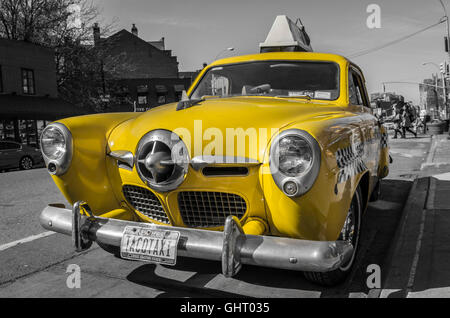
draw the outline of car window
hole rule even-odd
[[[200,99],[206,96],[214,96],[218,97],[231,96],[252,96],[259,95],[295,98],[296,97],[308,97],[313,99],[326,100],[336,100],[339,96],[339,67],[335,62],[330,62],[279,60],[272,61],[262,61],[233,64],[213,67],[206,72],[196,87],[191,96],[192,99]]]
[[[353,73],[350,69],[348,74],[349,90],[349,98],[350,104],[355,105],[361,105],[361,101],[358,97],[357,89],[354,80]]]
[[[0,149],[5,150],[15,149],[19,149],[20,147],[20,145],[15,143],[9,142],[2,142],[0,146]]]
[[[352,80],[353,92],[350,93],[350,86],[349,89],[349,94],[353,94],[353,101],[357,101],[357,104],[352,103],[352,104],[357,105],[362,105],[368,107],[370,107],[369,102],[366,100],[364,86],[363,81],[361,77],[358,73],[351,69],[349,75],[349,79],[351,78]]]
[[[349,95],[351,104],[358,105],[363,105],[369,108],[369,104],[365,97],[365,92],[363,84],[363,81],[359,74],[351,69],[349,71]]]

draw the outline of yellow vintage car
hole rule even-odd
[[[178,257],[185,257],[221,261],[223,276],[232,277],[246,264],[304,272],[307,279],[327,286],[341,282],[351,270],[358,248],[361,220],[369,201],[377,199],[380,189],[380,180],[389,173],[388,133],[372,113],[363,75],[359,67],[339,55],[309,52],[271,52],[228,58],[216,61],[204,68],[180,102],[156,107],[144,113],[117,113],[90,115],[59,120],[47,126],[41,135],[41,147],[48,170],[57,186],[73,208],[68,210],[60,204],[51,204],[42,211],[40,219],[43,228],[72,236],[74,246],[79,251],[89,248],[94,241],[104,249],[125,259],[139,260],[174,266]]]

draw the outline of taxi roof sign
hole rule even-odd
[[[285,15],[278,15],[275,20],[270,30],[264,43],[260,43],[260,53],[282,51],[297,51],[312,52],[313,50],[310,44],[310,39],[305,29],[299,18],[295,23]]]

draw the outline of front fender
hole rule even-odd
[[[341,112],[340,115],[329,116],[320,120],[299,123],[285,128],[290,129],[294,128],[306,131],[318,141],[321,149],[321,165],[318,177],[310,190],[302,196],[294,198],[287,197],[276,185],[271,175],[265,172],[261,175],[266,203],[267,218],[272,234],[312,240],[337,240],[346,217],[354,194],[364,175],[369,177],[367,191],[373,188],[373,180],[370,176],[376,176],[380,155],[380,134],[375,133],[370,115]],[[263,171],[268,171],[269,167],[268,152],[264,161]]]
[[[139,115],[135,113],[112,113],[110,114],[99,114],[75,117],[58,120],[59,123],[63,124],[70,130],[73,140],[73,155],[71,165],[66,173],[60,176],[52,176],[55,183],[70,204],[72,204],[77,201],[86,201],[98,215],[121,207],[119,201],[114,195],[107,175],[106,164],[107,139],[113,129],[120,124]]]

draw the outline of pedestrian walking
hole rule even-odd
[[[402,130],[402,138],[406,138],[406,131],[410,132],[411,133],[417,138],[417,133],[413,130],[411,129],[412,125],[412,122],[416,120],[415,119],[413,114],[411,110],[411,106],[410,106],[406,103],[405,103],[402,108],[403,111],[401,115],[402,119],[402,124],[401,122]]]
[[[397,108],[397,104],[395,104],[392,106],[393,112],[392,118],[394,125],[394,131],[395,133],[393,138],[395,139],[399,138],[398,137],[397,138],[398,132],[403,139],[403,134],[401,128],[402,117],[401,116],[401,109]]]

